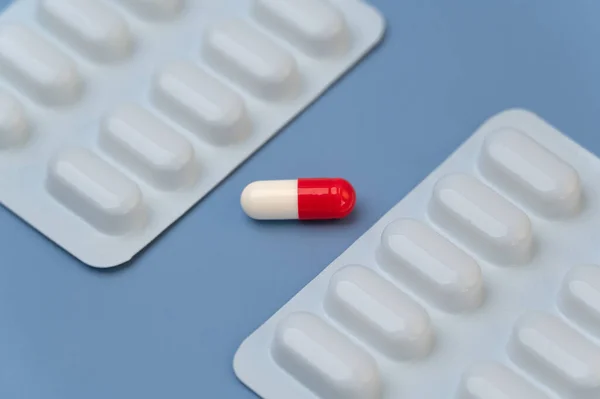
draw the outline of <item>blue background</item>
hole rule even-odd
[[[9,399],[204,398],[246,399],[256,397],[234,378],[231,359],[240,342],[297,292],[444,159],[487,118],[509,107],[524,107],[534,111],[591,150],[600,154],[600,3],[596,0],[371,0],[388,19],[387,39],[376,51],[229,178],[129,266],[102,272],[84,266],[5,210],[0,208],[0,397]],[[302,176],[342,176],[353,182],[360,198],[358,209],[350,219],[334,223],[258,223],[245,218],[238,204],[240,191],[249,182],[258,179],[288,179]]]

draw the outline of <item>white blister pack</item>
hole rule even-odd
[[[384,31],[384,21],[376,10],[359,0],[19,0],[0,17],[0,202],[84,263],[97,267],[110,267],[126,262],[203,197],[228,174],[313,101],[378,42]]]
[[[600,399],[600,277],[598,231],[600,224],[600,160],[529,111],[509,110],[490,119],[441,165],[243,343],[234,357],[236,375],[260,396],[266,399]]]

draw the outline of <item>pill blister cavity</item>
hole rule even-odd
[[[592,399],[600,397],[600,348],[559,318],[550,314],[538,312],[534,312],[523,315],[516,323],[509,346],[509,353],[513,361],[528,372],[533,374],[545,384],[550,386],[561,394],[569,397],[581,399]]]
[[[418,295],[427,299],[439,308],[451,312],[458,312],[476,309],[482,304],[484,297],[484,287],[481,269],[475,260],[430,227],[419,221],[411,219],[399,219],[387,225],[382,234],[379,252],[381,265],[384,270],[399,281],[407,285]]]
[[[249,24],[241,20],[230,20],[207,30],[204,39],[204,56],[213,68],[249,90],[255,95],[264,99],[272,100],[284,97],[291,97],[297,89],[299,79],[296,62],[292,55]]]
[[[600,266],[594,265],[582,265],[573,268],[566,276],[563,283],[559,298],[559,307],[566,316],[597,336],[600,337]]]
[[[172,19],[180,14],[184,7],[184,0],[120,0],[120,1],[139,16],[150,21],[163,21]],[[194,2],[198,0],[190,0]]]
[[[282,36],[309,55],[317,58],[337,56],[343,54],[349,47],[350,37],[345,18],[341,12],[327,0],[255,0],[253,10],[256,17],[260,22],[277,34]]]
[[[373,271],[361,265],[349,265],[336,272],[330,281],[325,301],[325,308],[328,314],[355,333],[386,356],[396,360],[406,360],[423,358],[431,352],[434,342],[434,335],[429,317],[425,310],[417,303],[388,281]]]
[[[82,79],[73,61],[49,42],[30,29],[20,25],[6,25],[0,29],[0,71],[7,80],[25,91],[33,98],[39,102],[51,106],[72,104],[80,98],[82,90]]]
[[[244,101],[240,95],[202,69],[190,63],[182,61],[170,64],[156,76],[153,93],[154,103],[175,122],[180,123],[199,137],[213,144],[222,145],[234,143],[243,139],[250,133],[251,125]]]
[[[575,169],[527,135],[513,128],[504,128],[490,134],[486,137],[480,158],[480,169],[483,175],[526,205],[534,212],[550,218],[573,216],[578,213],[581,207],[581,191],[579,175]]]
[[[117,12],[98,0],[41,0],[39,7],[39,15],[42,22],[49,30],[71,45],[83,54],[94,60],[107,62],[119,60],[125,58],[131,54],[133,47],[133,38],[127,23]]]
[[[69,148],[55,155],[49,166],[46,183],[47,189],[54,198],[103,233],[114,235],[124,234],[143,227],[146,217],[141,191],[135,183],[101,158],[89,150],[81,148]]]
[[[514,371],[503,365],[495,362],[488,362],[474,365],[467,370],[463,375],[456,399],[498,399],[502,398],[511,399],[550,399],[550,397],[535,387],[523,377],[519,375]]]
[[[381,399],[383,395],[381,379],[378,367],[374,359],[369,354],[352,342],[348,338],[318,316],[304,312],[297,312],[289,315],[278,325],[272,345],[272,355],[277,364],[319,397],[325,399]]]
[[[30,128],[28,119],[22,106],[18,100],[13,96],[5,92],[0,92],[0,150],[18,147],[25,143],[28,139],[30,134]]]
[[[124,104],[105,117],[101,128],[100,144],[107,152],[158,188],[166,190],[173,190],[193,184],[197,178],[198,166],[195,161],[194,148],[188,140],[152,113],[138,105],[132,104]]]
[[[429,206],[429,215],[433,221],[454,236],[459,238],[463,243],[492,261],[502,265],[523,264],[529,261],[533,254],[533,242],[531,222],[526,214],[502,196],[475,178],[465,174],[452,174],[443,177],[436,183]]]

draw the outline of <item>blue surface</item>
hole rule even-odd
[[[317,274],[446,157],[489,116],[515,105],[533,110],[595,153],[600,153],[600,3],[596,0],[461,0],[371,0],[388,17],[388,35],[383,45],[195,208],[128,267],[102,272],[85,267],[6,211],[0,208],[0,397],[9,399],[252,398],[256,397],[235,379],[230,363],[238,344]],[[237,203],[241,189],[254,179],[294,178],[300,176],[343,176],[355,184],[361,202],[353,218],[336,223],[257,223],[246,219]]]

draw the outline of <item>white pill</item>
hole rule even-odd
[[[324,304],[328,314],[337,321],[354,332],[362,339],[377,349],[383,354],[395,360],[405,360],[423,358],[430,353],[434,345],[434,334],[429,317],[424,308],[401,291],[391,283],[373,271],[361,265],[347,265],[334,274],[330,281]]]
[[[600,348],[556,316],[539,312],[532,312],[521,317],[516,324],[509,346],[509,353],[515,363],[529,372],[533,373],[542,381],[552,386],[570,398],[588,399],[600,397]]]
[[[60,37],[82,53],[94,60],[105,62],[120,60],[131,54],[133,46],[133,39],[127,23],[119,14],[103,3],[93,0],[43,0],[39,6],[39,13],[42,23]]]
[[[292,55],[249,24],[239,20],[231,20],[208,30],[205,36],[204,45],[204,55],[213,68],[231,79],[261,98],[269,100],[279,99],[293,93],[297,85],[298,75],[296,62]]]
[[[106,162],[93,152],[83,148],[69,148],[58,153],[52,160],[49,166],[46,184],[46,188],[53,197],[66,207],[81,217],[100,231],[112,235],[122,235],[141,227],[145,223],[146,217],[141,189],[132,181],[117,169]]]
[[[137,173],[156,186],[165,190],[174,190],[192,184],[195,180],[197,172],[197,166],[194,160],[194,149],[189,141],[151,112],[135,104],[126,104],[119,107],[107,116],[103,121],[100,138],[100,145],[117,160],[131,168]]]
[[[347,23],[342,13],[328,1],[320,0],[254,0],[254,13],[258,21],[310,55],[318,58],[342,54],[347,50],[350,39]]]
[[[38,101],[46,105],[65,105],[74,103],[80,98],[83,84],[82,79],[74,62],[66,55],[44,38],[32,30],[22,25],[7,25],[0,28],[0,69],[5,79],[26,92]]]
[[[549,399],[547,395],[541,392],[522,377],[504,365],[494,362],[478,363],[473,366],[463,374],[457,399]]]
[[[390,223],[384,230],[381,236],[380,255],[382,268],[399,281],[408,283],[411,289],[430,300],[438,307],[450,312],[457,312],[477,309],[484,301],[484,286],[482,274],[479,264],[470,256],[424,223],[416,220],[403,218]]]
[[[177,61],[167,66],[157,75],[154,85],[154,101],[159,108],[174,121],[186,127],[195,134],[213,144],[224,145],[236,142],[250,135],[251,124],[244,100],[239,94],[217,79],[192,63],[184,61]]]
[[[501,264],[524,264],[531,259],[533,252],[533,242],[531,222],[526,214],[499,194],[475,178],[465,174],[451,174],[443,177],[436,183],[429,207],[429,214],[432,220],[465,244],[489,259]]]
[[[559,306],[565,315],[578,323],[584,327],[600,336],[600,267],[596,265],[583,265],[573,268],[565,277],[559,298]]]
[[[314,392],[316,397],[324,399],[381,399],[383,395],[383,385],[377,364],[370,354],[359,347],[339,331],[319,317],[308,312],[297,312],[289,315],[278,325],[272,344],[271,351],[273,358],[277,364],[297,380]]]
[[[506,128],[494,132],[486,137],[479,162],[482,173],[489,179],[531,208],[535,212],[547,217],[565,217],[575,215],[581,209],[581,185],[579,175],[575,169],[527,135],[513,128]]]

